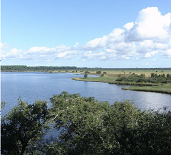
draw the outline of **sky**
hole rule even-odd
[[[166,68],[171,67],[171,1],[169,0],[118,0],[34,0],[1,0],[1,39],[0,43],[1,47],[1,65],[16,65],[39,66],[65,66],[88,67],[115,68]]]

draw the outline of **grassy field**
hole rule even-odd
[[[118,77],[119,74],[123,76],[128,76],[134,73],[138,75],[145,74],[146,77],[148,77],[152,74],[150,73],[161,74],[171,74],[171,69],[115,69],[107,70],[101,69],[93,70],[89,69],[87,70],[67,70],[69,71],[62,70],[50,71],[53,73],[63,72],[76,73],[80,73],[84,74],[85,71],[88,71],[90,75],[91,74],[97,75],[96,72],[97,71],[101,71],[101,74],[98,75],[100,75],[104,72],[108,73],[104,75],[107,77]]]
[[[130,87],[128,88],[124,87],[121,89],[126,90],[130,90],[139,91],[154,92],[164,93],[171,94],[171,84],[170,83],[168,84],[160,84],[157,86],[151,86],[137,87]]]
[[[137,70],[139,69],[135,70],[130,70],[132,69],[128,70],[112,70],[106,71],[108,76],[118,76],[119,74],[124,75],[130,75],[134,73],[138,75],[145,74],[146,77],[148,77],[152,74],[150,73],[163,74],[171,74],[171,70],[160,70],[162,69],[157,70],[156,68],[156,70],[152,69],[154,70],[148,69],[150,70],[146,69],[148,70]]]
[[[76,77],[73,78],[73,80],[85,81],[98,82],[105,82],[111,84],[116,84],[129,85],[129,87],[125,87],[122,89],[126,90],[130,90],[141,91],[155,92],[171,94],[171,84],[169,83],[170,84],[150,83],[146,83],[128,82],[116,81],[119,75],[122,76],[128,76],[134,73],[139,75],[144,74],[145,74],[146,77],[150,77],[151,73],[159,74],[163,74],[168,75],[166,74],[171,74],[171,70],[155,69],[137,70],[139,69],[135,70],[135,69],[133,70],[130,69],[126,70],[101,70],[101,74],[97,74],[99,75],[99,77],[90,77],[84,78],[84,76],[80,78]],[[97,75],[96,72],[97,71],[88,71],[91,72],[87,74],[93,75]],[[106,75],[105,73],[103,77],[100,76],[100,75],[104,72],[108,73]],[[132,87],[131,85],[136,85],[136,87]],[[79,73],[79,71],[76,72]]]
[[[106,83],[111,82],[116,82],[114,81],[118,78],[116,77],[105,76],[103,77],[93,77],[83,78],[85,77],[79,78],[76,77],[71,79],[75,80],[84,81],[97,82],[108,82]]]

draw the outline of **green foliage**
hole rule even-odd
[[[19,105],[13,108],[11,112],[4,117],[2,123],[2,152],[8,151],[8,154],[22,154],[21,151],[25,141],[27,141],[27,145],[25,148],[25,153],[32,154],[44,154],[49,155],[53,154],[80,155],[90,155],[105,154],[109,155],[116,154],[130,155],[134,154],[141,155],[145,154],[149,155],[154,154],[158,155],[161,154],[171,154],[171,114],[164,109],[163,111],[155,111],[151,110],[147,111],[142,111],[135,106],[133,102],[128,100],[121,102],[115,102],[112,106],[107,102],[100,102],[94,99],[94,97],[83,97],[79,94],[70,94],[65,91],[58,95],[54,95],[50,98],[51,108],[47,109],[45,101],[37,101],[32,105],[28,105],[27,103],[20,100]],[[47,127],[48,130],[47,122],[53,122],[53,126],[59,133],[57,137],[54,136],[47,140],[42,141],[41,138]]]
[[[100,77],[104,77],[104,73],[100,75],[102,76]]]
[[[133,73],[133,74],[127,77],[123,77],[119,76],[117,80],[116,78],[116,81],[120,81],[133,82],[142,82],[157,83],[171,83],[171,78],[170,74],[166,74],[168,75],[166,77],[165,74],[161,74],[161,76],[159,73],[159,75],[152,73],[151,74],[150,78],[146,77],[145,78],[145,74],[138,75]]]
[[[91,73],[89,71],[85,71],[85,73]]]
[[[61,131],[60,138],[61,140],[66,142],[67,145],[69,149],[73,154],[88,153],[88,152],[93,154],[93,151],[95,154],[99,153],[101,147],[102,147],[101,130],[103,127],[103,118],[107,113],[108,110],[110,106],[107,102],[101,102],[95,101],[93,97],[89,97],[89,98],[82,97],[78,94],[69,95],[65,93],[63,93],[59,95],[54,95],[53,98],[50,98],[51,102],[53,105],[52,109],[53,109],[55,115],[57,112],[57,116],[53,116],[55,117],[55,127],[59,130],[64,129]]]
[[[34,104],[28,105],[28,103],[23,101],[19,99],[18,105],[13,108],[9,113],[4,116],[3,116],[1,124],[2,148],[2,153],[5,154],[18,154],[23,155],[29,143],[37,140],[41,138],[48,131],[49,127],[47,124],[49,117],[49,111],[47,108],[47,102],[45,101],[36,101]]]
[[[88,74],[86,72],[84,75],[84,78],[87,78],[88,76]]]
[[[6,104],[3,100],[1,103],[1,108],[2,110],[5,106]]]
[[[120,74],[118,74],[118,77],[121,78],[123,76]]]
[[[96,71],[96,74],[101,74],[101,71]]]
[[[33,66],[17,65],[9,65],[7,66],[1,66],[1,70],[4,71],[15,71],[13,72],[18,71],[16,72],[21,71],[45,71],[43,72],[58,70],[75,70],[78,68],[74,66],[59,66],[61,67],[57,66]]]
[[[99,102],[94,100],[94,98],[90,98],[80,97],[80,95],[70,95],[66,93],[61,94],[53,96],[51,99],[53,106],[52,110],[58,114],[55,118],[55,125],[58,130],[65,129],[61,131],[60,138],[66,145],[68,150],[68,154],[156,154],[171,153],[171,144],[170,140],[171,136],[171,116],[168,112],[159,113],[159,111],[155,112],[151,111],[143,112],[135,106],[132,102],[128,101],[122,102],[115,102],[115,104],[110,106],[108,102]],[[161,139],[166,142],[163,144],[161,144]]]

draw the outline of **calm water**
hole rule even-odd
[[[75,93],[79,93],[83,96],[90,97],[94,96],[96,100],[103,101],[108,101],[111,105],[116,101],[122,101],[128,99],[133,100],[136,106],[144,110],[151,108],[156,110],[163,107],[168,107],[168,110],[171,110],[171,95],[165,94],[145,92],[140,92],[125,90],[120,89],[124,86],[118,85],[114,85],[106,83],[90,82],[79,81],[75,81],[70,78],[75,77],[83,77],[83,75],[76,75],[72,73],[52,73],[30,72],[1,72],[1,101],[5,101],[7,104],[2,111],[2,115],[11,109],[15,105],[17,105],[18,100],[19,96],[23,100],[31,104],[36,100],[48,100],[48,98],[53,96],[53,94],[60,94],[62,91],[66,91],[72,94]]]

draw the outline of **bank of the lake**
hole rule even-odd
[[[160,93],[171,94],[171,84],[161,84],[157,86],[151,86],[137,87],[124,87],[121,89],[126,90],[141,91],[150,92],[156,92]]]
[[[71,79],[75,80],[80,81],[99,82],[105,82],[111,84],[125,85],[129,85],[130,86],[128,87],[124,87],[121,89],[126,90],[143,91],[147,92],[151,92],[162,93],[171,94],[171,85],[170,83],[166,84],[154,83],[147,83],[133,82],[117,81],[116,82],[117,77],[103,76],[105,77],[89,77],[85,78],[81,77],[75,77]],[[129,87],[131,86],[132,86],[132,85],[137,87]]]

